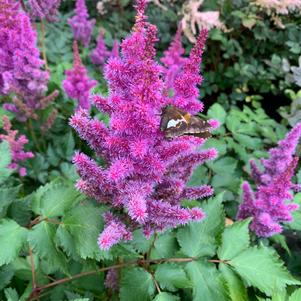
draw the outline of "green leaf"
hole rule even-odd
[[[17,292],[16,290],[11,288],[8,288],[4,290],[5,296],[7,300],[8,301],[19,301],[19,297]]]
[[[283,263],[275,251],[266,247],[262,246],[260,247],[253,247],[248,249],[244,251],[236,257],[232,259],[229,263],[233,266],[235,270],[249,285],[253,285],[263,292],[268,295],[272,294],[274,290],[278,289],[279,290],[284,289],[288,285],[299,284],[299,282],[292,277],[287,270],[283,265]]]
[[[9,265],[5,265],[1,267],[0,268],[0,292],[4,288],[9,284],[11,280],[14,275],[14,270],[12,265],[10,263]]]
[[[206,215],[205,219],[203,221],[196,223],[192,223],[180,229],[177,234],[177,238],[179,243],[181,247],[181,251],[186,255],[191,257],[212,256],[215,254],[216,244],[216,237],[222,230],[224,226],[224,212],[222,204],[223,193],[214,198],[207,201],[209,202],[203,204],[202,207]]]
[[[0,170],[7,167],[11,162],[11,156],[9,144],[7,141],[2,141],[0,144]]]
[[[35,194],[35,197],[33,201],[33,209],[35,213],[43,216],[44,217],[50,218],[64,215],[66,211],[76,204],[80,201],[81,194],[76,190],[73,183],[59,179],[54,181],[43,186],[39,188]]]
[[[229,174],[233,173],[236,167],[238,162],[237,159],[235,159],[231,157],[223,157],[223,158],[216,160],[213,162],[209,162],[207,163],[212,170],[216,173],[221,174]]]
[[[180,298],[171,294],[164,292],[162,292],[158,294],[153,300],[154,301],[180,301]]]
[[[21,187],[22,186],[16,186],[18,187],[8,188],[4,188],[0,189],[0,216],[4,216],[6,214],[6,210],[11,203],[16,199],[18,194]]]
[[[220,280],[220,275],[216,269],[214,265],[207,262],[191,262],[186,265],[186,270],[193,284],[193,301],[200,301],[198,300],[206,301],[211,301],[215,300],[222,301],[227,301],[226,293],[222,284]]]
[[[221,263],[219,266],[219,270],[220,270],[223,276],[229,296],[231,301],[248,301],[247,291],[242,281],[234,271],[229,267],[225,264]]]
[[[226,116],[226,112],[222,106],[220,104],[216,103],[210,107],[207,113],[207,116],[211,118],[217,119],[221,124],[224,124],[225,122]]]
[[[249,247],[250,241],[249,231],[248,227],[250,222],[250,219],[238,222],[236,222],[230,226],[225,228],[222,237],[222,243],[217,253],[220,259],[225,260],[230,260]]]
[[[12,169],[7,168],[7,167],[11,162],[11,155],[9,145],[7,141],[4,141],[0,143],[0,184],[4,182],[10,175],[13,171]]]
[[[141,268],[134,268],[126,270],[122,273],[120,293],[120,301],[132,301],[134,300],[145,301],[151,300],[151,296],[155,293],[155,289],[152,277],[148,272]]]
[[[159,265],[155,273],[155,278],[159,283],[160,287],[164,290],[166,289],[173,292],[177,290],[177,288],[187,288],[192,287],[191,283],[188,279],[186,274],[183,268],[178,265],[170,263],[165,263],[160,265]]]
[[[141,230],[135,230],[133,233],[133,239],[132,244],[136,250],[142,253],[147,253],[153,241],[153,236],[148,239],[144,236]]]
[[[54,271],[59,270],[66,272],[67,270],[66,264],[66,260],[64,255],[59,249],[56,245],[54,241],[56,230],[56,226],[53,224],[45,222],[47,221],[43,221],[33,227],[28,236],[28,241],[34,253],[35,253],[40,257],[46,260],[49,265],[49,268]]]
[[[300,288],[296,290],[295,290],[291,296],[290,296],[288,301],[300,301],[301,299],[301,288]]]
[[[71,253],[73,252],[72,248],[74,247],[78,255],[84,259],[89,258],[96,258],[101,253],[97,244],[97,239],[102,228],[102,220],[101,216],[104,210],[96,207],[92,205],[78,205],[78,206],[69,211],[66,215],[62,220],[62,223],[59,227],[58,232],[62,228],[70,234],[65,240],[63,234],[65,233],[60,233],[59,241],[61,242],[63,247]],[[73,242],[70,246],[70,241]],[[70,236],[71,234],[72,241]]]
[[[78,298],[76,299],[71,300],[73,301],[88,301],[91,299],[87,298]]]
[[[178,246],[176,238],[173,232],[166,232],[163,234],[159,235],[155,242],[154,246],[154,250],[156,253],[158,258],[165,258],[172,257],[177,249],[178,249]]]
[[[301,207],[300,209],[301,201],[301,193],[297,193],[294,197],[294,198],[293,202],[297,203],[299,205],[299,209],[298,210],[293,212],[292,214],[293,218],[293,221],[287,225],[290,227],[290,228],[299,231],[301,231]]]
[[[22,247],[26,240],[27,230],[16,223],[15,221],[7,219],[0,220],[0,266],[7,264],[14,260],[18,255]]]

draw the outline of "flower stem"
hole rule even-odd
[[[50,70],[49,69],[47,61],[46,51],[45,40],[46,34],[44,22],[45,21],[41,20],[40,27],[42,36],[41,37],[41,43],[42,53],[43,59],[45,63],[45,66],[46,70]]]
[[[110,266],[102,268],[95,270],[83,272],[70,277],[63,278],[47,284],[39,287],[34,288],[29,296],[26,300],[27,301],[37,300],[36,294],[39,293],[44,290],[55,286],[61,284],[66,283],[85,276],[88,276],[96,274],[107,271],[111,269],[119,269],[133,265],[137,265],[140,266],[144,264],[157,264],[167,262],[176,262],[180,263],[189,262],[196,260],[198,258],[192,257],[188,258],[166,258],[151,260],[140,259]]]

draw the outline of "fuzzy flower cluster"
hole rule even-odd
[[[85,1],[86,0],[77,0],[76,2],[75,15],[76,16],[74,16],[68,20],[68,22],[71,27],[73,31],[74,39],[81,42],[82,43],[84,47],[89,47],[88,46],[90,42],[93,29],[95,23],[95,19],[88,20],[89,16]]]
[[[203,219],[205,213],[199,208],[190,209],[181,207],[181,201],[198,199],[211,195],[214,190],[209,186],[187,187],[186,184],[196,166],[216,157],[217,153],[215,149],[199,150],[205,139],[192,136],[175,137],[172,141],[165,139],[164,134],[160,129],[160,124],[162,109],[171,104],[192,114],[199,112],[204,107],[198,99],[199,92],[197,86],[203,79],[198,73],[207,32],[203,30],[199,38],[182,70],[175,79],[173,88],[176,92],[176,96],[170,97],[165,93],[165,85],[161,76],[162,66],[155,61],[156,52],[154,46],[157,39],[157,27],[148,23],[145,14],[146,0],[137,0],[137,10],[136,21],[132,33],[121,43],[122,56],[109,60],[105,68],[105,75],[109,88],[109,97],[96,96],[94,100],[96,107],[110,116],[109,127],[97,119],[92,119],[87,111],[79,110],[70,120],[71,125],[90,146],[106,163],[103,167],[83,153],[78,153],[74,156],[73,161],[81,178],[77,184],[78,189],[112,209],[105,216],[105,227],[98,240],[99,247],[106,250],[123,240],[132,240],[132,230],[143,229],[145,237],[149,237],[152,233]]]
[[[104,31],[101,29],[98,36],[96,48],[93,50],[90,56],[91,60],[93,64],[102,66],[103,67],[105,63],[109,58],[114,57],[118,57],[119,55],[119,42],[116,40],[114,40],[112,51],[109,51],[107,47],[106,46],[104,38]]]
[[[12,157],[12,162],[8,167],[10,168],[18,171],[20,176],[22,177],[26,175],[26,170],[25,168],[20,166],[20,162],[34,157],[33,153],[31,152],[26,152],[22,149],[24,149],[24,145],[28,143],[28,142],[27,138],[23,135],[22,135],[17,138],[18,132],[17,130],[12,130],[12,126],[7,116],[3,116],[3,130],[7,133],[5,134],[0,134],[0,141],[7,141],[10,147],[10,149]]]
[[[265,170],[261,171],[253,160],[250,162],[251,168],[251,175],[257,185],[257,192],[254,194],[248,182],[244,182],[242,187],[243,191],[243,202],[240,206],[238,213],[238,218],[243,219],[249,217],[253,217],[250,228],[259,236],[264,237],[268,237],[278,233],[282,232],[282,227],[280,223],[292,221],[292,217],[291,212],[298,209],[298,205],[291,202],[293,196],[289,190],[297,191],[301,190],[300,185],[293,184],[291,181],[298,159],[294,156],[299,139],[301,136],[301,123],[299,123],[288,133],[284,140],[280,141],[277,147],[273,148],[269,151],[269,158],[260,160]]]
[[[255,0],[255,4],[266,11],[270,14],[275,13],[279,15],[286,15],[290,13],[291,12],[300,12],[301,10],[301,0]]]
[[[74,41],[73,46],[73,54],[74,58],[73,69],[69,70],[65,72],[67,76],[63,83],[63,87],[66,93],[69,97],[74,99],[78,101],[78,109],[80,108],[88,110],[90,109],[90,91],[93,87],[97,85],[97,81],[93,80],[89,78],[87,70],[82,63],[79,53],[78,46],[76,41]]]
[[[164,78],[166,85],[166,87],[169,91],[173,86],[174,82],[177,76],[181,71],[183,66],[184,66],[188,59],[182,56],[185,54],[185,50],[182,45],[182,25],[180,24],[178,28],[177,32],[173,40],[168,49],[164,52],[164,56],[161,58],[161,62],[162,62],[165,68],[164,69],[164,74],[165,72]]]
[[[37,19],[40,20],[45,19],[49,22],[56,22],[58,19],[57,15],[59,6],[60,6],[61,0],[29,0],[28,2],[30,9],[30,14],[33,20]]]
[[[39,106],[39,99],[47,89],[47,85],[49,77],[49,73],[41,69],[45,63],[40,58],[40,53],[37,47],[37,33],[32,27],[30,20],[26,13],[20,10],[18,3],[12,0],[0,0],[0,94],[4,94],[15,93],[30,107],[34,109]],[[11,104],[7,108],[18,113],[18,108]]]

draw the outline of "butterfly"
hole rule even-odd
[[[191,114],[180,109],[172,105],[168,105],[162,110],[160,126],[160,130],[164,132],[165,138],[170,139],[181,136],[186,135],[191,135],[203,138],[207,138],[211,136],[210,129],[211,127],[209,123],[199,117],[191,115]]]

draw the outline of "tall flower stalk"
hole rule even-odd
[[[88,110],[90,109],[90,91],[93,87],[97,85],[97,81],[93,80],[89,78],[87,70],[82,63],[79,53],[78,46],[76,41],[74,41],[73,46],[73,51],[74,61],[72,70],[67,70],[66,73],[67,77],[63,82],[63,86],[65,91],[68,96],[76,100],[77,100],[78,104],[77,108],[80,108]]]
[[[216,149],[198,150],[206,140],[191,136],[176,137],[172,140],[166,140],[160,129],[161,112],[170,103],[194,115],[204,107],[198,99],[199,94],[197,84],[201,83],[202,78],[199,74],[199,67],[207,32],[202,32],[187,61],[174,83],[175,96],[169,97],[166,93],[165,85],[161,77],[162,67],[155,60],[156,52],[154,46],[157,41],[157,28],[148,22],[144,13],[146,5],[146,0],[138,0],[136,7],[137,12],[136,21],[131,34],[121,44],[121,57],[111,58],[105,68],[105,75],[109,88],[109,97],[96,96],[94,100],[97,109],[111,116],[109,126],[90,116],[86,110],[80,110],[71,118],[70,123],[95,152],[99,156],[106,162],[104,166],[99,166],[97,162],[83,153],[78,153],[74,156],[73,161],[81,178],[77,184],[78,189],[111,208],[105,215],[105,227],[98,240],[99,248],[107,249],[123,240],[131,240],[133,229],[142,228],[146,237],[150,237],[152,233],[203,219],[205,213],[199,208],[188,209],[180,206],[183,199],[193,200],[212,195],[213,189],[209,186],[189,187],[185,185],[196,166],[216,157]]]
[[[88,47],[88,45],[89,45],[95,22],[95,19],[88,20],[89,16],[85,1],[86,0],[77,0],[76,2],[75,15],[76,16],[74,16],[68,20],[68,22],[71,27],[73,31],[74,39],[82,43],[84,47]]]
[[[12,169],[17,170],[19,174],[21,177],[25,176],[27,172],[25,167],[20,166],[20,162],[34,157],[33,153],[24,151],[24,145],[28,143],[28,140],[25,135],[21,135],[17,138],[18,132],[19,131],[11,129],[13,128],[7,116],[3,116],[3,129],[5,132],[5,134],[0,134],[0,141],[7,141],[10,147],[10,149],[12,157],[12,162],[8,167]]]
[[[243,203],[239,206],[238,218],[243,219],[249,217],[253,218],[250,228],[259,236],[264,237],[268,237],[282,232],[282,227],[281,223],[286,222],[292,222],[292,217],[291,212],[298,209],[298,205],[291,202],[293,196],[291,191],[301,191],[300,185],[293,184],[291,181],[296,166],[298,162],[298,158],[294,156],[298,142],[301,136],[301,122],[291,130],[283,140],[279,141],[278,146],[269,150],[269,159],[260,159],[264,169],[262,172],[258,167],[255,162],[251,160],[251,175],[257,185],[257,192],[254,194],[249,183],[244,181],[242,188],[243,190]]]
[[[19,9],[19,5],[15,1],[9,0],[0,0],[0,94],[6,94],[13,93],[18,96],[29,110],[34,110],[40,108],[40,100],[46,91],[49,77],[49,73],[43,69],[44,61],[40,59],[40,53],[37,47],[37,34],[31,25],[29,17],[26,13]],[[20,120],[26,120],[26,117],[15,104],[8,104],[3,107],[17,114]]]

